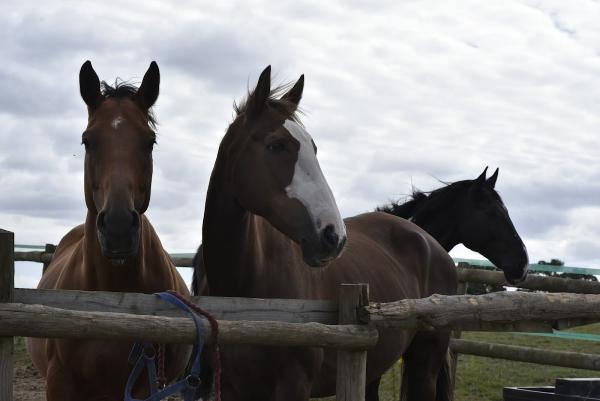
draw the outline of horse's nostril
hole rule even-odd
[[[346,243],[347,239],[348,238],[344,236],[340,242],[339,246],[338,247],[338,252],[341,252],[343,249]]]
[[[323,231],[323,239],[326,245],[333,248],[338,246],[339,238],[338,234],[335,232],[335,228],[332,224],[328,224]]]
[[[96,225],[97,223],[97,228],[101,231],[103,231],[105,224],[105,213],[106,212],[102,211],[99,214],[98,213]]]
[[[132,210],[132,229],[136,229],[139,227],[140,221],[140,217],[138,212],[134,210],[133,212]]]

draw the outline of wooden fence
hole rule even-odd
[[[342,285],[338,301],[193,297],[194,301],[215,315],[220,321],[221,331],[219,341],[225,344],[253,344],[287,346],[310,346],[338,348],[338,373],[337,400],[364,400],[364,381],[366,365],[366,350],[377,342],[377,328],[394,327],[423,330],[469,330],[547,332],[600,320],[600,283],[548,277],[531,276],[518,287],[558,293],[505,292],[475,296],[466,295],[444,296],[436,295],[422,299],[369,304],[367,285]],[[4,324],[0,325],[0,401],[12,400],[12,336],[105,339],[192,343],[194,339],[193,323],[180,312],[151,295],[101,292],[13,289],[14,260],[25,260],[49,263],[51,252],[14,252],[14,241],[12,233],[0,230],[0,319]],[[454,352],[569,367],[600,370],[600,356],[488,344],[454,338],[450,346]],[[461,281],[495,284],[504,284],[502,272],[474,270],[459,266],[459,277]],[[176,260],[178,266],[191,265],[191,258]]]
[[[15,259],[49,263],[48,253],[14,254],[14,234],[0,229],[0,352],[0,401],[13,401],[13,336],[141,341],[164,343],[194,343],[196,330],[191,319],[183,316],[180,311],[152,295],[127,293],[13,289]],[[368,305],[368,286],[364,284],[341,285],[338,301],[257,299],[205,297],[192,300],[219,318],[219,342],[225,344],[249,344],[258,345],[328,347],[338,349],[337,396],[339,400],[353,401],[364,399],[366,362],[366,350],[377,342],[378,332],[373,326],[360,323],[358,311]]]
[[[564,292],[594,294],[600,294],[600,282],[534,275],[530,274],[525,281],[515,286],[524,289],[553,292]],[[467,283],[478,283],[494,285],[508,285],[502,272],[487,270],[473,268],[466,263],[460,262],[458,268],[458,277],[460,282]],[[46,265],[51,261],[56,245],[46,244],[46,251],[20,251],[14,252],[15,261],[26,261],[42,263]],[[176,266],[181,267],[192,267],[192,258],[188,257],[172,256],[171,258]]]

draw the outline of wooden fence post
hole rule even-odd
[[[347,351],[337,350],[336,401],[365,401],[366,364],[367,350],[355,351]],[[343,284],[340,286],[339,299],[339,319],[338,324],[360,324],[358,314],[359,308],[369,304],[368,284]]]
[[[452,395],[452,398],[454,398],[454,392],[456,385],[456,374],[459,354],[449,349],[450,369],[449,376],[450,374],[450,383]],[[459,281],[457,287],[457,295],[463,295],[467,293],[468,283]],[[451,333],[451,338],[461,339],[461,331],[456,330]],[[470,266],[464,262],[459,262],[458,267],[468,268]]]
[[[459,354],[449,349],[448,351],[450,360],[450,384],[453,395],[456,383],[456,374],[458,362]],[[459,282],[457,289],[457,295],[463,295],[467,293],[467,283]],[[461,339],[462,332],[458,330],[451,332],[451,338],[456,339]]]
[[[14,233],[0,229],[0,302],[13,302],[14,276]],[[0,401],[13,401],[14,357],[13,353],[14,349],[14,337],[0,337]]]
[[[47,253],[51,253],[53,254],[56,250],[57,246],[52,244],[46,244],[45,247],[44,252]],[[43,272],[44,274],[46,270],[50,263],[51,262],[45,262],[47,263],[43,263]]]

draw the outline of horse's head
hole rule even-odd
[[[508,282],[514,284],[521,282],[527,276],[528,256],[526,248],[515,228],[510,218],[508,211],[494,188],[498,175],[498,168],[492,176],[486,179],[487,167],[477,179],[471,181],[470,187],[465,195],[466,199],[462,199],[458,204],[461,224],[460,226],[462,242],[470,249],[480,253],[487,258],[498,267],[502,269]]]
[[[311,137],[297,119],[296,111],[302,95],[304,83],[303,75],[280,99],[276,97],[278,90],[271,90],[270,65],[262,72],[255,89],[240,107],[236,107],[237,115],[226,134],[220,150],[226,158],[229,189],[239,204],[248,211],[263,217],[277,229],[301,246],[304,261],[311,266],[320,268],[339,255],[346,241],[346,230],[330,188],[324,177],[316,157],[316,147]]]
[[[86,204],[89,211],[96,215],[96,226],[102,253],[106,257],[117,262],[137,254],[140,240],[140,215],[146,211],[150,198],[153,163],[152,152],[156,137],[153,127],[154,121],[150,109],[158,97],[160,76],[157,64],[152,62],[139,88],[124,84],[117,84],[113,88],[100,81],[90,62],[86,61],[80,69],[80,93],[88,109],[88,125],[82,136],[82,142],[85,147],[85,175],[84,179]]]

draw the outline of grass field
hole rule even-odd
[[[600,372],[554,367],[464,355],[460,355],[457,372],[457,385],[455,391],[455,401],[502,401],[502,387],[513,386],[524,386],[553,385],[555,379],[561,377],[600,377]],[[505,333],[481,333],[472,332],[463,334],[462,338],[472,340],[533,347],[545,349],[591,353],[600,354],[600,342],[576,340],[570,340]],[[397,365],[385,375],[380,390],[380,401],[399,401],[399,384],[400,369]],[[571,331],[600,334],[600,324],[572,329]],[[329,401],[335,398],[321,399]]]
[[[455,401],[502,401],[502,388],[508,386],[520,386],[551,385],[556,377],[595,377],[600,376],[600,372],[551,367],[547,366],[462,355],[459,358],[455,396]],[[494,333],[463,333],[463,338],[473,340],[534,347],[546,349],[570,351],[600,354],[600,342],[576,340],[570,340],[514,334]],[[388,372],[384,378],[380,391],[382,401],[394,401],[399,400],[399,382],[400,368],[396,366]],[[18,375],[16,380],[26,380],[30,374],[34,375],[32,382],[35,383],[35,374],[25,350],[23,339],[19,338],[16,342],[15,356]],[[600,334],[600,324],[577,328],[571,331]],[[332,398],[322,400],[332,400]]]
[[[522,386],[553,385],[555,379],[561,377],[598,377],[600,372],[547,366],[471,356],[461,355],[459,359],[455,397],[457,401],[491,401],[502,400],[502,388],[508,386]],[[600,342],[577,340],[571,340],[513,334],[493,333],[464,333],[463,338],[473,340],[534,347],[543,349],[569,351],[600,354]],[[572,329],[571,331],[600,334],[600,324]]]

